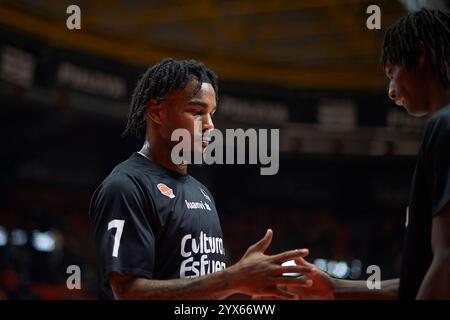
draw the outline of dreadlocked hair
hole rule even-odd
[[[450,26],[450,12],[438,10],[422,9],[419,11],[411,13],[403,17],[398,21],[387,29],[384,38],[381,59],[382,66],[384,67],[388,64],[398,64],[406,66],[408,68],[414,68],[417,63],[420,53],[419,47],[423,46],[433,69],[437,72],[444,86],[448,87],[450,84]]]
[[[138,82],[132,97],[126,128],[122,135],[124,136],[130,133],[140,137],[145,135],[146,125],[146,111],[148,103],[154,98],[159,104],[172,90],[181,90],[185,88],[189,80],[197,80],[197,87],[193,94],[194,95],[199,91],[203,82],[210,83],[213,87],[216,93],[216,100],[218,91],[217,78],[215,73],[207,68],[200,62],[193,60],[186,60],[178,61],[170,58],[166,58],[159,63],[147,69]]]

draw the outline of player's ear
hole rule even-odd
[[[147,106],[146,112],[147,116],[148,119],[156,123],[157,124],[161,124],[162,121],[161,116],[161,104],[155,99],[151,99]]]

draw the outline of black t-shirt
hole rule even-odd
[[[433,258],[431,246],[431,235],[432,219],[450,201],[450,105],[436,112],[426,123],[424,136],[412,182],[410,198],[406,219],[406,237],[404,246],[399,295],[399,299],[414,299],[429,267]]]
[[[131,157],[114,168],[94,193],[90,208],[90,218],[93,226],[94,242],[97,252],[103,288],[102,295],[107,298],[113,297],[108,281],[108,273],[113,272],[151,279],[168,279],[196,277],[222,270],[226,267],[226,261],[221,226],[213,198],[208,189],[190,175],[182,175],[161,167],[138,153],[133,153]]]

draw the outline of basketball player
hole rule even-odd
[[[382,54],[382,61],[385,72],[390,81],[388,95],[396,104],[403,107],[412,116],[430,116],[427,121],[412,183],[410,198],[406,220],[406,234],[400,278],[381,282],[381,290],[368,290],[365,281],[351,281],[332,279],[322,271],[311,275],[314,283],[313,287],[300,289],[303,298],[388,298],[397,297],[401,299],[450,299],[450,71],[450,13],[436,10],[423,9],[403,17],[388,29],[385,35]],[[300,258],[296,262],[303,265],[309,265],[304,259]]]
[[[309,252],[305,249],[288,251],[271,256],[263,254],[271,243],[272,233],[270,228],[262,239],[250,247],[239,262],[227,268],[222,231],[213,197],[206,187],[187,173],[187,164],[175,165],[171,159],[171,150],[178,141],[171,141],[171,133],[178,128],[185,128],[194,138],[194,121],[201,121],[202,134],[214,128],[212,117],[215,113],[218,99],[216,75],[199,62],[167,59],[148,69],[138,83],[133,95],[125,133],[145,134],[145,142],[141,150],[114,168],[94,193],[91,203],[90,216],[93,225],[94,239],[106,298],[130,299],[219,299],[238,293],[249,295],[274,296],[281,299],[296,299],[297,295],[282,289],[278,285],[306,286],[312,283],[307,277],[297,279],[283,277],[283,273],[298,272],[306,274],[315,271],[313,266],[281,266],[284,261],[306,256]],[[201,144],[202,152],[209,142],[205,137]],[[196,147],[192,139],[191,144]]]

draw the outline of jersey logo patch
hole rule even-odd
[[[176,197],[175,196],[172,189],[170,188],[166,185],[162,183],[159,183],[157,186],[158,190],[164,195],[172,199]]]
[[[211,202],[211,200],[207,193],[201,188],[199,188],[204,197],[210,202]]]

